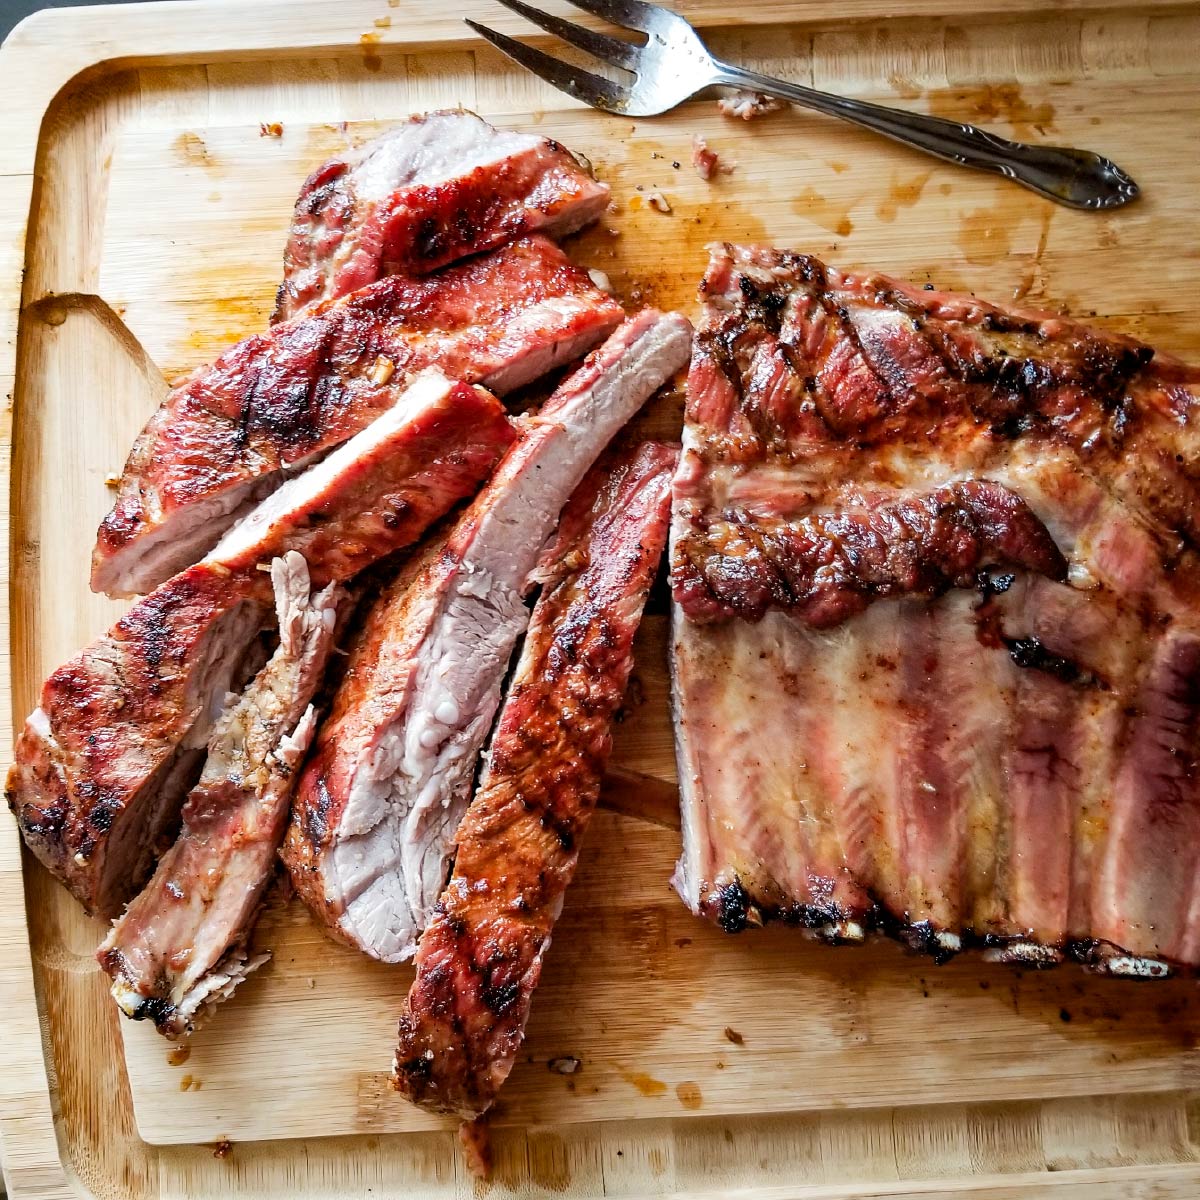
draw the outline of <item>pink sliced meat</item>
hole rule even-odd
[[[633,661],[633,640],[667,535],[669,484],[677,453],[669,446],[647,444],[594,469],[571,498],[557,535],[543,558],[540,594],[496,728],[480,783],[455,834],[455,867],[416,952],[417,973],[400,1020],[394,1075],[401,1092],[422,1106],[472,1119],[489,1107],[510,1072],[525,1029],[542,966],[601,786],[615,712],[622,702]]]
[[[495,128],[471,112],[456,109],[413,116],[370,142],[317,168],[305,182],[297,200],[273,322],[288,320],[322,302],[365,287],[390,274],[421,275],[531,233],[565,236],[596,220],[609,201],[610,189],[560,145],[544,138]]]
[[[283,853],[297,890],[335,935],[387,962],[409,957],[447,879],[456,829],[466,805],[478,756],[495,714],[511,652],[529,617],[524,602],[531,573],[568,497],[608,442],[649,397],[686,363],[692,329],[683,317],[647,310],[625,323],[554,393],[445,540],[430,547],[421,566],[400,578],[370,615],[301,784]]]
[[[113,595],[142,594],[207,553],[231,524],[293,473],[348,439],[396,404],[413,375],[433,365],[450,378],[483,385],[503,394],[578,356],[606,336],[624,316],[619,306],[545,238],[527,238],[423,280],[392,277],[240,343],[173,389],[139,436],[126,463],[113,508],[101,524],[93,556],[92,588]]]

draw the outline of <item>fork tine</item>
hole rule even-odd
[[[560,90],[590,105],[612,112],[621,113],[629,101],[629,91],[602,77],[572,66],[467,18],[465,22],[478,34],[519,64]]]
[[[611,65],[631,71],[636,71],[639,59],[638,48],[618,38],[592,31],[551,14],[541,12],[520,0],[498,0],[501,4],[566,42]]]
[[[624,26],[651,35],[661,22],[662,10],[654,5],[640,2],[640,0],[566,0],[573,6],[617,25]]]

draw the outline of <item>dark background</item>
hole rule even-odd
[[[0,0],[0,42],[4,39],[15,25],[28,14],[41,8],[76,6],[87,3],[97,3],[101,0]],[[106,0],[106,2],[126,2],[126,0]]]

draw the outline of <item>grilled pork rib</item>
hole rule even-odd
[[[29,845],[93,913],[112,917],[146,877],[162,839],[177,825],[180,802],[202,766],[203,748],[247,647],[263,624],[271,598],[266,577],[257,567],[291,550],[310,555],[312,577],[322,584],[347,580],[384,556],[418,540],[429,524],[473,492],[515,436],[501,405],[490,394],[432,373],[419,377],[385,414],[314,467],[291,480],[235,527],[209,558],[168,581],[135,605],[109,632],[52,675],[18,742],[7,793]]]
[[[612,436],[686,360],[692,333],[685,318],[646,311],[628,321],[551,397],[444,542],[428,549],[423,566],[398,580],[371,614],[299,787],[283,854],[298,891],[338,937],[387,962],[408,958],[446,879],[453,841],[484,739],[492,723],[511,652],[529,617],[524,604],[529,576],[567,498]]]
[[[414,543],[456,504],[473,494],[517,436],[499,401],[484,389],[452,381],[433,368],[417,377],[389,410],[320,462],[284,483],[228,532],[206,558],[235,571],[269,561],[287,550],[299,551],[307,561],[315,586],[350,578],[386,554]]]
[[[303,184],[296,205],[273,322],[290,319],[319,303],[362,288],[389,274],[421,275],[530,233],[564,236],[595,220],[609,202],[609,186],[596,181],[563,147],[539,137],[494,128],[473,113],[458,110],[414,116],[356,150],[321,165]]]
[[[175,1039],[188,1033],[268,956],[248,957],[247,942],[273,868],[284,831],[295,774],[315,728],[316,716],[310,702],[320,683],[345,595],[335,584],[313,594],[304,557],[293,551],[271,563],[280,637],[278,649],[236,702],[224,711],[210,735],[205,768],[182,808],[183,829],[144,890],[133,899],[96,954],[101,966],[113,979],[112,992],[123,1013],[136,1019],[151,1019],[162,1034]]]
[[[39,708],[29,717],[17,742],[5,792],[28,846],[94,916],[114,917],[149,873],[162,841],[173,832],[184,796],[202,765],[204,743],[229,691],[240,683],[241,663],[253,638],[268,623],[262,573],[253,570],[234,577],[217,565],[197,564],[143,598],[103,636],[51,674],[43,687]]]
[[[839,273],[802,254],[728,246],[716,248],[702,288],[708,307],[692,360],[683,455],[673,488],[674,685],[684,848],[674,883],[689,906],[732,931],[773,916],[795,921],[825,940],[857,940],[878,926],[940,957],[977,938],[993,957],[1048,964],[1070,953],[1112,973],[1163,974],[1174,964],[1200,965],[1200,781],[1194,752],[1200,720],[1200,565],[1196,543],[1200,469],[1197,375],[1125,337],[874,277]]]
[[[417,974],[400,1020],[395,1072],[398,1088],[416,1103],[471,1119],[487,1109],[510,1072],[525,1029],[545,953],[576,866],[580,842],[595,806],[610,746],[612,719],[622,700],[632,665],[633,637],[667,536],[670,477],[678,456],[671,447],[646,443],[635,453],[593,469],[570,501],[555,539],[543,557],[545,577],[478,788],[457,830],[455,868],[416,951]]]
[[[139,436],[126,464],[114,506],[100,527],[93,556],[92,588],[115,596],[143,593],[208,552],[229,526],[291,473],[348,439],[394,405],[410,377],[432,364],[453,377],[504,393],[581,354],[609,333],[623,317],[620,307],[546,239],[528,238],[424,280],[392,277],[239,344],[174,388]]]

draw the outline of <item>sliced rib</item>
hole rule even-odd
[[[436,366],[448,376],[504,393],[583,353],[610,332],[623,316],[620,307],[546,239],[528,238],[424,280],[392,277],[237,345],[173,389],[137,439],[125,467],[114,506],[99,528],[92,566],[92,589],[117,596],[143,593],[208,552],[227,528],[285,478],[361,430],[396,403],[410,378],[425,367]]]
[[[268,624],[269,602],[263,573],[251,571],[234,576],[220,566],[202,563],[186,570],[141,600],[104,635],[55,671],[44,684],[39,707],[27,720],[16,746],[5,792],[28,846],[94,916],[113,917],[147,877],[157,854],[175,829],[184,796],[201,768],[207,736],[229,693],[241,683],[241,665],[256,634]]]
[[[524,601],[531,571],[564,503],[611,437],[686,361],[692,333],[685,318],[646,311],[626,323],[553,395],[444,542],[429,549],[421,569],[398,580],[370,616],[299,789],[283,854],[298,891],[335,934],[385,962],[408,958],[447,877],[454,833],[464,809],[480,749],[493,720],[512,648],[528,622]]]
[[[321,584],[348,580],[384,556],[416,541],[429,525],[474,491],[515,436],[499,402],[488,393],[431,373],[413,382],[394,407],[319,464],[290,480],[232,531],[211,557],[168,581],[142,600],[106,635],[53,674],[19,741],[7,791],[31,847],[92,911],[111,917],[146,877],[162,838],[177,825],[180,802],[202,766],[202,749],[242,656],[268,611],[270,588],[260,567],[291,550],[309,555],[311,575]]]
[[[271,571],[280,632],[280,646],[235,703],[224,711],[209,737],[205,767],[182,808],[183,828],[146,887],[134,898],[97,952],[98,962],[112,978],[113,996],[127,1017],[152,1020],[160,1032],[173,1039],[191,1032],[267,955],[249,956],[248,940],[276,860],[296,775],[315,728],[316,714],[310,702],[321,681],[345,595],[335,584],[313,594],[304,558],[294,551],[273,561]]]
[[[993,958],[1044,965],[1074,955],[1109,973],[1156,975],[1200,964],[1200,897],[1191,867],[1200,859],[1200,791],[1193,749],[1200,710],[1200,658],[1193,614],[1200,595],[1200,375],[1130,339],[1065,320],[826,267],[812,257],[764,248],[717,246],[701,290],[708,306],[691,363],[683,455],[672,489],[673,683],[684,844],[674,883],[687,903],[731,932],[779,916],[828,941],[857,940],[878,927],[941,959],[973,939]]]
[[[577,863],[580,844],[598,797],[611,742],[611,726],[632,669],[633,640],[667,535],[669,482],[677,458],[674,448],[652,443],[592,471],[569,502],[556,538],[544,556],[543,586],[492,741],[480,784],[456,832],[455,868],[416,951],[417,974],[400,1020],[395,1072],[398,1088],[415,1103],[470,1119],[488,1109],[511,1070],[527,1022],[546,951]]]
[[[610,191],[560,145],[540,137],[496,129],[471,112],[455,110],[413,116],[355,150],[326,162],[308,177],[297,199],[273,321],[287,320],[325,300],[362,288],[389,274],[422,275],[527,234],[568,235],[596,219],[608,203]]]
[[[307,559],[315,586],[349,578],[387,554],[417,542],[431,524],[476,491],[517,435],[500,402],[484,389],[449,380],[434,368],[417,377],[391,408],[317,464],[288,480],[230,529],[206,558],[235,571],[269,561],[288,550],[298,551]]]

